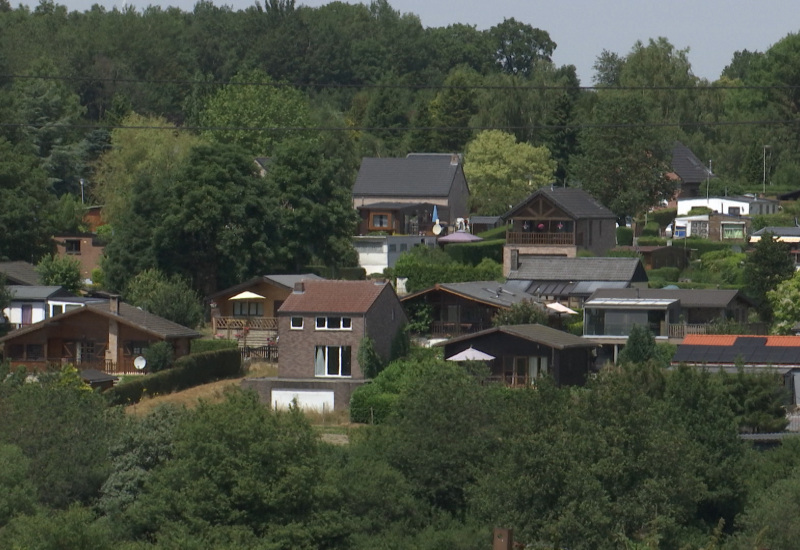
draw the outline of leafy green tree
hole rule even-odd
[[[7,287],[5,274],[0,274],[0,335],[4,335],[9,329],[8,320],[3,312],[9,305],[13,297],[10,290]]]
[[[479,75],[462,69],[455,69],[448,75],[443,84],[444,88],[434,97],[429,106],[429,123],[434,129],[429,132],[429,140],[423,150],[435,152],[462,152],[473,133],[470,127],[471,118],[477,111],[476,92],[473,86],[480,83]]]
[[[55,206],[51,219],[51,223],[54,234],[77,233],[86,232],[87,228],[83,222],[83,218],[85,210],[84,205],[79,197],[68,193],[61,196]]]
[[[641,96],[617,91],[599,91],[592,115],[592,124],[582,130],[579,140],[582,153],[574,159],[571,165],[573,180],[619,217],[637,214],[672,196],[676,186],[666,175],[669,170],[669,150],[668,141],[658,127],[652,125],[651,112]]]
[[[620,84],[620,78],[622,70],[625,64],[625,58],[620,57],[618,54],[604,49],[596,58],[592,68],[594,69],[595,73],[592,78],[593,83],[598,86],[616,86]]]
[[[4,526],[14,517],[21,514],[30,514],[35,511],[36,497],[36,490],[29,477],[30,462],[19,447],[7,444],[0,444],[0,464],[5,465],[0,472],[0,527]]]
[[[494,56],[496,62],[503,71],[510,74],[528,76],[535,71],[537,63],[541,61],[550,62],[552,54],[557,46],[552,40],[547,32],[511,18],[505,18],[503,22],[489,29],[488,33],[496,50]]]
[[[147,362],[147,366],[150,372],[159,372],[167,369],[171,367],[174,361],[174,350],[171,344],[165,341],[152,343],[144,352],[144,356]]]
[[[192,328],[201,324],[203,319],[203,309],[197,294],[186,280],[176,275],[169,277],[157,269],[148,269],[135,276],[126,287],[125,297],[127,301],[133,305],[182,325]]]
[[[63,510],[40,509],[34,514],[17,516],[4,529],[0,530],[0,545],[5,548],[28,548],[40,550],[57,550],[68,548],[91,550],[102,550],[112,547],[119,547],[108,522],[101,521],[90,507],[74,504]]]
[[[512,305],[510,309],[498,311],[492,320],[493,326],[527,324],[547,324],[548,318],[547,314],[543,306],[531,300],[524,300]]]
[[[764,233],[745,260],[744,270],[745,292],[758,303],[760,313],[763,319],[768,321],[772,319],[772,311],[768,296],[768,292],[776,289],[780,283],[791,279],[795,273],[794,263],[789,252],[789,244],[780,242],[770,233]]]
[[[477,266],[466,265],[455,261],[444,251],[421,246],[417,246],[399,258],[393,270],[393,276],[407,278],[406,288],[410,293],[432,287],[435,283],[498,280],[502,277],[502,265],[485,257]]]
[[[60,286],[73,293],[79,292],[83,285],[81,277],[80,265],[78,260],[65,256],[50,255],[42,258],[36,266],[36,270],[43,285],[47,285]]]
[[[656,345],[653,333],[646,327],[642,325],[634,325],[631,330],[626,343],[620,354],[619,358],[620,362],[639,363],[643,363],[654,358],[656,353]]]
[[[784,385],[781,375],[773,373],[745,373],[741,365],[736,374],[722,374],[722,381],[730,397],[730,405],[735,415],[739,430],[746,433],[776,433],[784,430],[788,423],[786,416],[786,405],[789,399],[788,390]]]
[[[792,334],[792,329],[800,320],[800,272],[795,271],[791,278],[785,280],[779,283],[775,289],[767,291],[766,296],[773,313],[773,319],[772,332],[775,334]]]
[[[552,183],[556,164],[551,158],[550,153],[545,147],[534,147],[526,143],[517,143],[513,135],[497,130],[488,130],[479,133],[467,146],[464,162],[464,172],[470,187],[472,208],[477,214],[494,215],[502,214],[540,187]]]
[[[302,93],[289,86],[272,81],[266,73],[258,70],[238,73],[230,83],[208,98],[200,117],[201,124],[210,129],[205,131],[206,138],[215,142],[235,145],[252,157],[268,157],[273,155],[276,145],[290,136],[293,128],[309,127],[310,115],[308,103]]]

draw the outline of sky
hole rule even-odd
[[[480,29],[487,29],[511,17],[548,32],[557,45],[552,60],[558,65],[575,65],[582,85],[592,85],[593,65],[598,55],[605,49],[625,57],[638,39],[643,42],[663,36],[678,50],[689,49],[688,57],[695,75],[712,81],[717,79],[737,50],[765,51],[788,34],[800,32],[800,2],[796,0],[389,0],[390,5],[399,12],[417,14],[425,27],[441,27],[456,23],[470,24]],[[188,12],[194,7],[194,0],[54,0],[70,10],[84,11],[94,4],[100,4],[109,9],[126,5],[142,8],[148,5],[176,6]],[[254,5],[256,0],[213,0],[216,5],[227,5],[238,10]],[[296,0],[296,4],[317,7],[327,4],[330,0]],[[39,0],[21,2],[33,8]]]

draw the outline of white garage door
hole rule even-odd
[[[300,409],[322,412],[329,412],[334,410],[334,393],[329,391],[290,390],[282,389],[280,390],[272,390],[271,397],[271,404],[274,409],[287,409],[295,399]]]

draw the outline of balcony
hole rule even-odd
[[[273,331],[277,332],[277,318],[273,317],[212,317],[212,323],[214,332],[225,331],[241,332],[245,329],[254,330]]]
[[[478,332],[485,329],[490,328],[491,324],[484,324],[480,322],[466,322],[462,323],[456,322],[450,322],[434,321],[431,326],[431,335],[438,338],[445,337],[449,337]]]
[[[519,232],[506,231],[506,244],[523,245],[550,246],[574,246],[576,242],[574,233],[563,233],[565,232],[553,233]]]

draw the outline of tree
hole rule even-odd
[[[157,269],[148,269],[136,275],[126,286],[125,297],[128,302],[149,312],[184,326],[192,328],[201,324],[203,319],[203,310],[197,293],[192,288],[188,281],[177,275],[169,277]]]
[[[510,309],[504,310],[499,310],[492,320],[493,326],[528,324],[547,324],[548,318],[547,314],[543,306],[531,300],[523,300],[523,301],[513,304]]]
[[[8,320],[3,312],[8,306],[12,300],[13,296],[6,283],[6,277],[4,273],[0,273],[0,335],[4,335],[9,329],[9,325]]]
[[[81,274],[80,263],[75,259],[65,256],[49,255],[42,258],[36,266],[36,270],[43,285],[61,286],[70,292],[75,293],[79,292],[83,285]]]
[[[644,363],[654,358],[656,354],[656,345],[654,336],[650,330],[645,326],[636,324],[632,327],[626,343],[619,357],[620,362],[637,363]]]
[[[593,82],[596,86],[618,86],[620,83],[620,76],[626,60],[613,52],[604,49],[596,58],[592,68],[594,69],[595,73],[592,78]]]
[[[230,83],[208,98],[200,117],[200,124],[211,129],[205,131],[206,137],[214,142],[235,145],[252,158],[272,156],[276,145],[291,135],[293,128],[300,128],[309,126],[309,109],[305,98],[302,93],[289,86],[274,82],[262,71],[254,70],[240,73],[233,78]]]
[[[526,143],[517,143],[513,135],[497,130],[487,130],[479,133],[474,140],[467,144],[464,161],[464,171],[471,190],[472,211],[482,215],[501,215],[541,186],[552,183],[556,164],[552,159],[549,151],[544,147],[534,147]]]
[[[489,29],[488,33],[496,49],[494,55],[495,61],[503,71],[510,74],[528,76],[534,71],[538,62],[544,61],[549,63],[556,46],[547,32],[518,21],[513,18],[507,18],[501,23]]]
[[[768,296],[768,292],[776,289],[781,282],[791,279],[795,273],[794,263],[790,254],[788,243],[779,242],[771,232],[763,234],[745,261],[744,269],[745,291],[750,297],[756,301],[762,319],[769,322],[772,318],[772,310]]]
[[[775,334],[781,334],[785,335],[792,334],[792,329],[796,324],[800,322],[800,272],[795,271],[791,278],[785,280],[779,283],[775,289],[767,291],[766,296],[773,314],[773,321],[772,332]]]
[[[579,138],[582,153],[574,159],[571,167],[573,180],[619,217],[634,216],[668,198],[674,193],[675,185],[667,176],[669,169],[669,144],[658,128],[651,125],[650,111],[640,95],[614,91],[599,91],[592,117],[592,124],[584,128]]]

